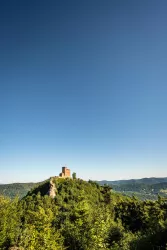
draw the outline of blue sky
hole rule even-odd
[[[61,167],[65,164],[80,177],[84,179],[106,179],[111,180],[158,176],[167,176],[167,75],[167,1],[159,1],[108,0],[62,1],[12,1],[0,1],[0,183],[35,181],[43,180],[60,172]]]

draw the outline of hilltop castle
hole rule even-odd
[[[71,176],[70,169],[69,169],[66,167],[62,167],[62,172],[58,175],[60,176],[55,176],[50,178],[49,185],[48,195],[53,198],[56,196],[57,189],[56,188],[55,184],[54,179],[61,178],[71,178]]]
[[[62,171],[59,175],[60,178],[70,178],[71,176],[70,169],[69,169],[66,167],[62,167]]]

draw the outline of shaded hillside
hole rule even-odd
[[[30,196],[34,194],[38,194],[40,191],[40,194],[44,196],[45,195],[48,193],[49,187],[49,180],[46,180],[42,182],[34,185],[34,187],[33,185],[26,194],[26,196]]]

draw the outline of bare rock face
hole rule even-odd
[[[48,193],[48,194],[51,198],[55,198],[56,194],[56,187],[54,181],[53,183],[53,178],[50,178],[50,187]]]

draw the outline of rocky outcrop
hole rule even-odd
[[[55,198],[57,189],[56,188],[54,181],[53,183],[53,178],[50,178],[50,185],[49,189],[48,194],[51,198]]]

